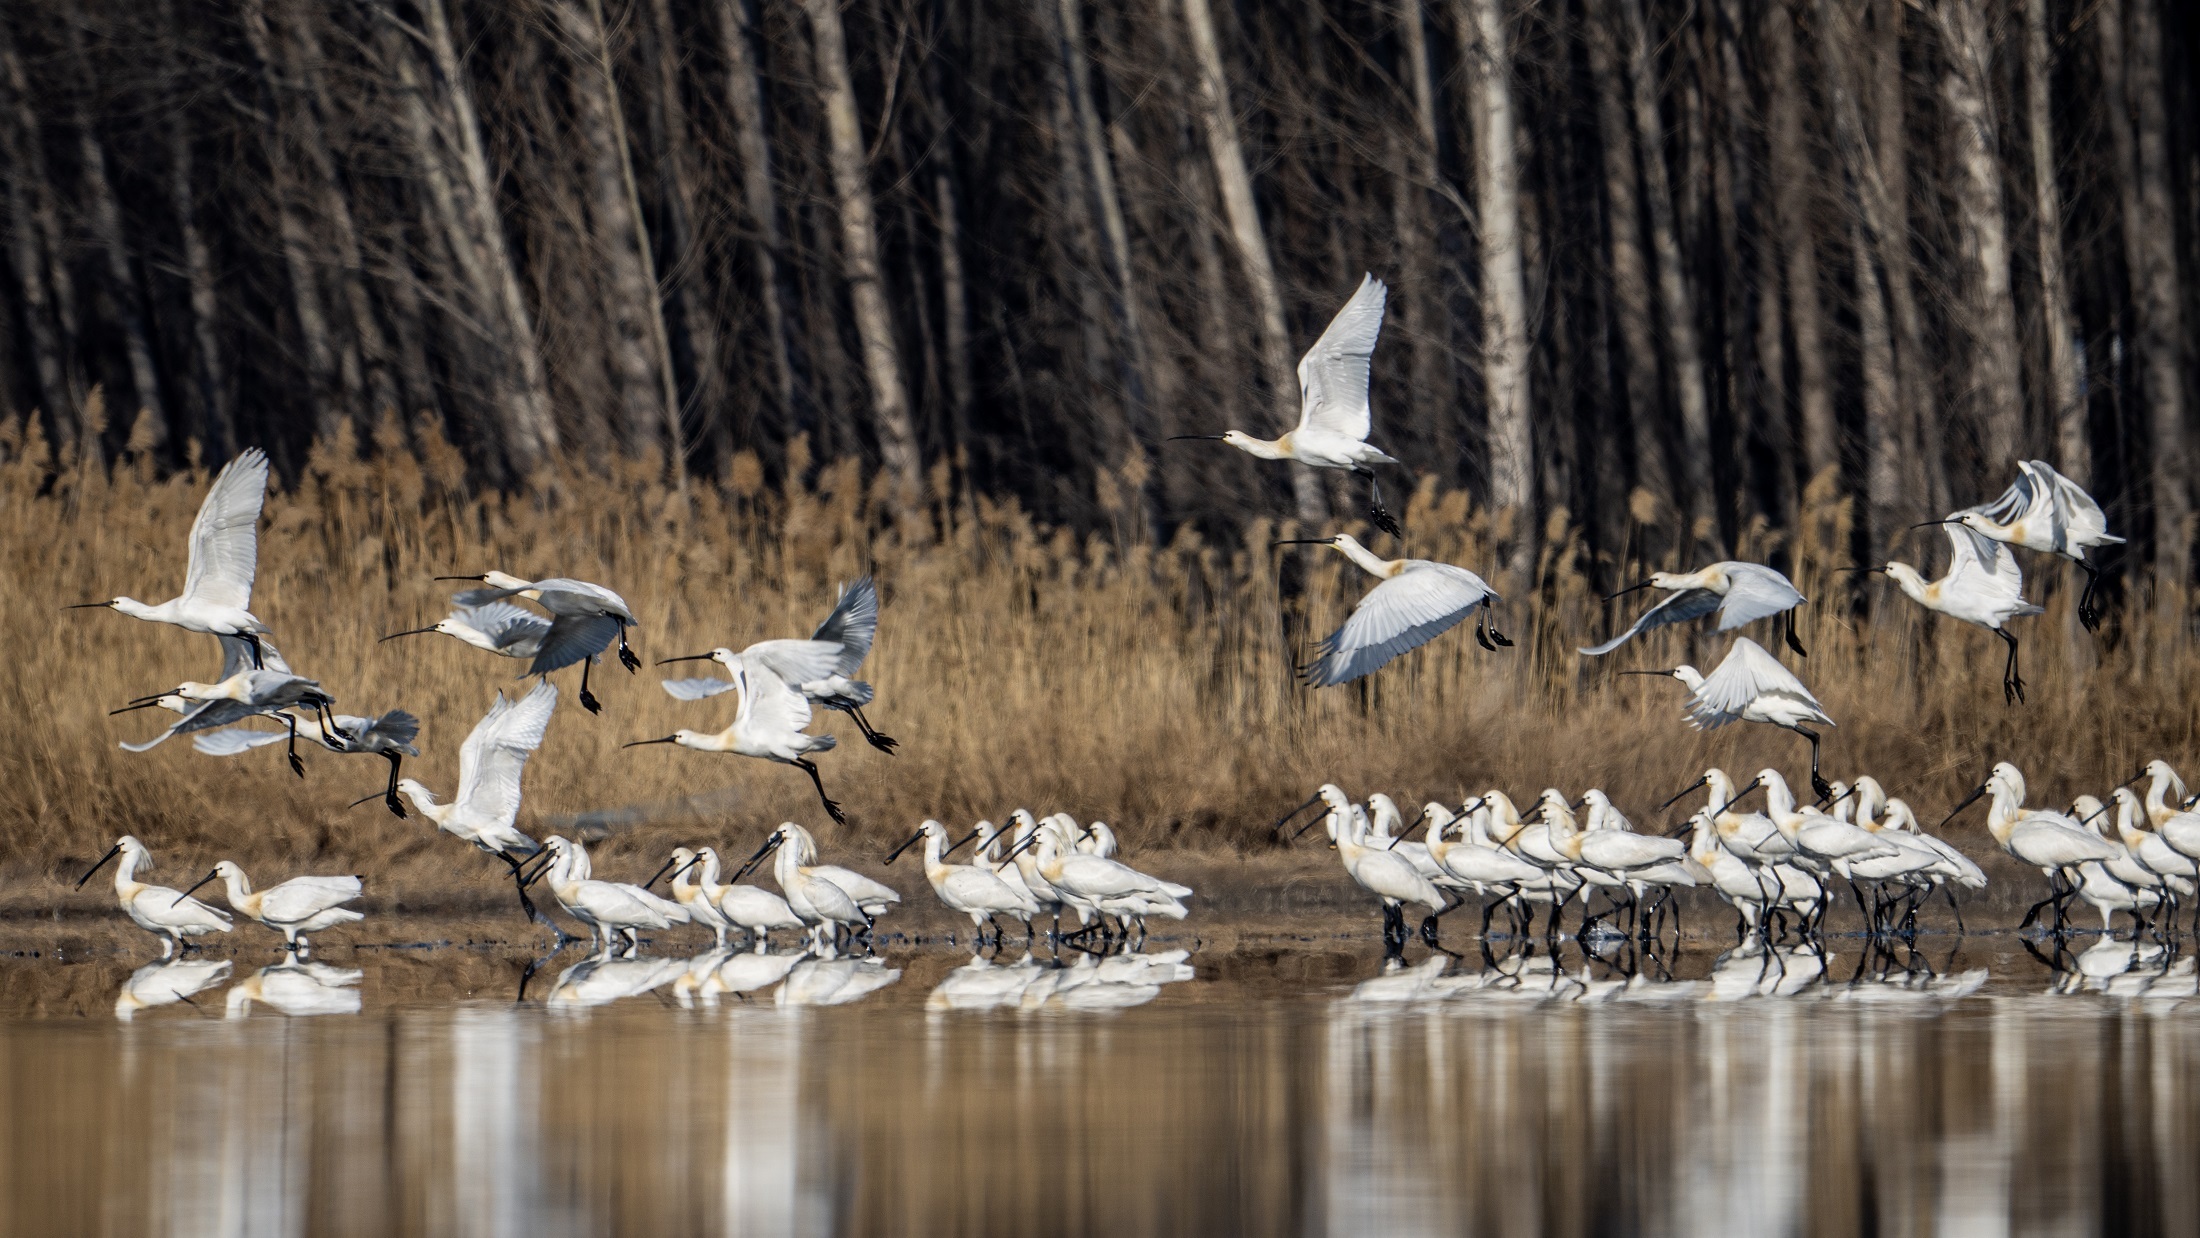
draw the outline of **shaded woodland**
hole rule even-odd
[[[142,456],[166,468],[262,444],[295,476],[315,442],[346,436],[399,452],[427,426],[460,450],[473,485],[515,488],[564,457],[653,459],[668,484],[715,484],[747,452],[775,479],[795,462],[861,459],[890,519],[929,491],[1011,498],[1042,521],[1164,543],[1185,524],[1220,533],[1255,515],[1352,518],[1359,505],[1333,481],[1165,436],[1238,427],[1273,436],[1297,413],[1292,365],[1367,269],[1393,287],[1375,373],[1376,441],[1443,489],[1463,488],[1498,518],[1495,554],[1518,571],[1548,542],[1578,537],[1594,561],[1680,561],[1798,526],[1806,491],[1854,495],[1852,554],[1875,562],[1911,523],[1998,494],[2019,458],[2042,457],[2093,489],[2159,580],[2182,586],[2193,564],[2193,347],[2200,133],[2191,66],[2200,13],[2172,0],[600,0],[5,0],[0,6],[0,413],[36,414],[59,464]]]

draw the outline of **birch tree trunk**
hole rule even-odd
[[[1519,198],[1518,146],[1513,105],[1511,35],[1501,0],[1456,0],[1475,75],[1471,93],[1478,159],[1476,197],[1482,273],[1482,361],[1486,391],[1491,507],[1512,512],[1516,521],[1511,566],[1519,588],[1533,588],[1539,533],[1530,406],[1527,304]]]
[[[872,412],[883,466],[898,481],[904,502],[916,502],[923,492],[922,466],[878,257],[878,244],[864,148],[846,56],[844,37],[837,0],[801,0],[813,28],[818,87],[827,123],[831,167],[842,227],[842,257],[872,396]]]
[[[1618,0],[1627,29],[1630,88],[1656,272],[1656,287],[1665,320],[1670,365],[1681,433],[1681,457],[1675,478],[1684,492],[1685,542],[1692,547],[1715,544],[1716,534],[1709,522],[1715,513],[1709,407],[1695,301],[1684,269],[1674,198],[1666,166],[1656,87],[1656,69],[1640,0]]]
[[[735,139],[744,205],[753,234],[758,287],[765,320],[764,345],[781,433],[791,433],[795,422],[795,376],[780,273],[781,234],[761,87],[749,31],[747,0],[718,0],[719,30],[728,66],[727,101],[735,123]]]
[[[1231,107],[1224,69],[1208,0],[1181,0],[1197,74],[1196,109],[1204,129],[1225,217],[1254,301],[1262,356],[1273,406],[1286,429],[1297,425],[1300,401],[1281,296]],[[1293,463],[1289,467],[1298,518],[1308,531],[1317,529],[1328,519],[1328,504],[1319,478],[1311,468]]]
[[[2117,178],[2124,254],[2132,296],[2132,338],[2144,404],[2155,537],[2154,566],[2163,606],[2178,605],[2191,573],[2193,501],[2187,474],[2183,377],[2183,334],[2178,296],[2178,273],[2159,46],[2160,30],[2152,0],[2107,0],[2094,15]]]
[[[2057,469],[2085,485],[2091,478],[2091,451],[2064,269],[2061,195],[2057,180],[2048,95],[2050,71],[2046,0],[2024,0],[2025,39],[2024,85],[2032,177],[2038,272],[2042,308],[2041,329],[2046,338],[2048,424],[2054,433]]]
[[[1944,0],[1934,13],[1948,64],[1941,82],[1954,156],[1953,185],[1961,259],[1967,266],[1964,324],[1971,339],[1968,392],[1979,434],[1980,459],[1989,478],[2010,477],[2027,441],[2018,371],[2017,346],[1997,123],[1992,109],[1993,38],[1980,0]]]
[[[1946,439],[1917,290],[1918,268],[1911,237],[1907,131],[1909,88],[1903,62],[1903,40],[1908,8],[1905,0],[1874,0],[1875,47],[1872,63],[1869,153],[1876,167],[1876,177],[1867,177],[1866,187],[1882,205],[1882,222],[1872,227],[1880,243],[1882,268],[1895,331],[1897,376],[1907,430],[1914,440],[1912,458],[1921,483],[1919,502],[1927,514],[1945,514],[1953,505],[1945,462]]]
[[[60,229],[44,154],[41,130],[25,74],[5,22],[0,22],[0,89],[5,89],[7,114],[0,126],[5,136],[4,150],[9,209],[7,230],[12,240],[10,255],[24,302],[23,314],[31,339],[41,395],[55,432],[56,446],[64,453],[83,437],[82,413],[84,397],[77,369],[69,353],[77,331],[73,287],[60,247]]]
[[[1788,316],[1794,342],[1802,463],[1806,481],[1839,464],[1838,432],[1832,402],[1830,366],[1824,336],[1816,230],[1813,226],[1811,189],[1818,181],[1804,133],[1801,92],[1795,88],[1799,72],[1795,42],[1795,15],[1786,0],[1780,0],[1764,13],[1770,92],[1769,150],[1776,230],[1784,266]]]
[[[672,387],[675,405],[699,410],[706,422],[700,429],[720,440],[724,428],[720,411],[723,401],[717,333],[707,278],[708,267],[699,252],[694,219],[697,198],[695,156],[679,78],[679,33],[668,0],[651,0],[645,54],[654,71],[651,86],[652,146],[662,154],[657,161],[670,267],[663,275],[660,320],[667,336],[668,362],[675,351],[683,354],[690,373],[690,390],[684,398]],[[714,455],[724,449],[720,442],[711,448]]]

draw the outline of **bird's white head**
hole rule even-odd
[[[408,798],[416,808],[433,816],[433,810],[439,806],[436,795],[423,784],[413,778],[401,778],[397,784],[397,791]]]
[[[531,586],[533,582],[498,570],[491,570],[483,574],[480,578],[483,582],[493,588],[502,590],[515,589],[523,589]]]
[[[1692,692],[1701,688],[1705,682],[1704,676],[1692,665],[1682,664],[1670,670],[1669,674]]]
[[[2011,797],[2018,803],[2022,802],[2026,794],[2026,782],[2020,771],[2009,762],[1998,762],[1993,766],[1987,785],[1990,792]]]
[[[1457,821],[1457,815],[1440,802],[1431,801],[1424,805],[1423,818],[1429,822],[1435,835],[1440,837],[1442,833]]]
[[[1345,811],[1352,807],[1350,799],[1338,786],[1332,783],[1325,783],[1319,788],[1318,797],[1332,810]]]
[[[1929,583],[1917,568],[1900,561],[1890,561],[1878,570],[1893,580],[1902,591],[1913,598],[1921,598]]]
[[[1891,798],[1886,801],[1881,817],[1883,828],[1915,834],[1921,831],[1913,809],[1904,801],[1898,798]]]

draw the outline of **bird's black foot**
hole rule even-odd
[[[288,763],[295,775],[301,778],[305,777],[305,766],[299,756],[291,752],[288,756]]]
[[[642,665],[640,660],[626,643],[622,641],[619,650],[619,661],[632,673],[637,672]]]
[[[1818,773],[1814,771],[1811,776],[1811,783],[1813,790],[1821,802],[1831,800],[1835,793],[1830,784]]]
[[[1369,510],[1370,518],[1377,528],[1394,537],[1403,539],[1403,529],[1389,511],[1379,503],[1371,506]]]
[[[1491,640],[1484,625],[1478,624],[1475,630],[1475,637],[1479,645],[1488,651],[1495,652],[1497,647]]]
[[[1492,625],[1488,629],[1490,639],[1500,648],[1510,648],[1514,646],[1514,642],[1508,638]]]
[[[2013,705],[2025,702],[2025,682],[2019,676],[2012,676],[2004,680],[2005,704]]]
[[[1433,914],[1423,919],[1419,930],[1421,939],[1424,943],[1433,946],[1439,945],[1437,917]]]
[[[2089,632],[2098,632],[2102,617],[2099,611],[2088,604],[2079,606],[2078,616],[2082,626]]]
[[[1807,649],[1801,643],[1794,630],[1793,626],[1790,624],[1786,626],[1785,639],[1787,646],[1799,656],[1805,658],[1809,656]]]
[[[889,755],[893,755],[897,746],[897,741],[892,737],[873,731],[866,733],[865,737],[871,746]]]
[[[583,707],[593,714],[600,714],[602,710],[600,703],[585,687],[579,695],[579,700]]]
[[[385,803],[389,810],[399,819],[406,819],[408,815],[406,810],[395,792],[385,795]]]
[[[823,806],[831,817],[838,823],[843,825],[847,824],[847,819],[837,801],[827,798],[822,800]]]

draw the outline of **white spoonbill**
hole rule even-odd
[[[2071,560],[2086,574],[2086,585],[2078,606],[2079,619],[2090,630],[2099,628],[2100,615],[2094,600],[2100,571],[2085,556],[2089,549],[2123,544],[2126,539],[2108,534],[2105,512],[2079,485],[2042,460],[2019,462],[2019,477],[1997,500],[1960,511],[1950,518],[1965,528],[1997,542],[2052,554]]]
[[[1354,814],[1352,801],[1334,784],[1323,784],[1317,795],[1328,807],[1339,857],[1349,877],[1380,899],[1384,918],[1383,934],[1386,946],[1394,950],[1402,947],[1407,936],[1402,905],[1412,903],[1428,907],[1431,915],[1423,922],[1424,937],[1434,938],[1434,915],[1445,910],[1448,903],[1437,888],[1406,859],[1393,852],[1366,846]]]
[[[1991,796],[1987,824],[1994,841],[2015,858],[2040,869],[2049,882],[2050,896],[2030,908],[2018,928],[2029,926],[2042,908],[2052,907],[2057,931],[2061,929],[2063,905],[2075,888],[2062,886],[2081,864],[2114,860],[2123,849],[2096,835],[2066,814],[2025,808],[2026,783],[2020,772],[2011,763],[1995,763],[1987,780],[1950,811],[1942,826],[1980,797]]]
[[[1952,522],[1944,529],[1952,549],[1948,570],[1939,580],[1927,581],[1916,568],[1896,560],[1881,566],[1850,570],[1883,573],[1893,580],[1904,594],[1926,608],[1994,632],[2008,646],[2004,678],[2005,701],[2013,704],[2024,700],[2024,685],[2019,669],[2017,639],[2004,628],[2009,619],[2043,613],[2043,609],[2022,599],[2023,577],[2012,553],[2005,545]]]
[[[236,636],[254,649],[268,627],[249,612],[250,596],[256,573],[257,525],[263,505],[269,466],[265,453],[250,447],[231,461],[218,474],[198,512],[190,532],[185,586],[181,595],[162,604],[149,604],[124,596],[68,608],[109,608],[132,617],[174,625],[191,631]]]
[[[1387,285],[1369,274],[1296,368],[1303,406],[1297,427],[1270,441],[1233,429],[1218,435],[1177,435],[1171,439],[1220,441],[1263,460],[1290,460],[1316,468],[1346,470],[1371,482],[1370,518],[1377,527],[1399,538],[1403,531],[1383,505],[1373,465],[1398,463],[1395,459],[1366,442],[1371,429],[1369,390],[1371,358],[1379,335],[1387,299]]]
[[[712,733],[683,728],[666,737],[630,742],[621,747],[670,744],[702,752],[725,752],[791,765],[809,774],[823,807],[836,822],[846,824],[846,818],[838,803],[825,794],[819,769],[807,754],[831,750],[838,742],[833,736],[805,733],[814,716],[809,700],[768,667],[744,661],[732,669],[733,681],[740,695],[735,721],[721,732]]]
[[[1805,724],[1836,725],[1806,686],[1759,644],[1746,637],[1740,637],[1708,678],[1686,663],[1669,670],[1621,671],[1622,675],[1656,675],[1674,678],[1691,691],[1686,711],[1692,728],[1711,731],[1735,721],[1763,723],[1791,731],[1806,738],[1811,746],[1811,784],[1816,795],[1829,799],[1833,791],[1820,774],[1820,736]]]
[[[1643,632],[1717,613],[1719,631],[1728,631],[1762,619],[1785,614],[1784,640],[1800,656],[1808,656],[1794,629],[1794,610],[1807,601],[1785,575],[1764,565],[1737,561],[1721,561],[1692,573],[1653,572],[1648,580],[1606,596],[1607,602],[1648,587],[1668,591],[1670,595],[1639,617],[1630,627],[1604,644],[1578,650],[1585,656],[1602,656]]]
[[[766,951],[769,931],[780,929],[802,929],[804,924],[782,897],[758,886],[745,884],[720,884],[721,860],[714,848],[704,847],[697,850],[700,866],[697,883],[699,889],[728,922],[743,929],[751,936],[754,952]]]
[[[623,598],[601,585],[565,577],[528,581],[498,570],[476,575],[435,577],[439,580],[478,580],[486,586],[454,595],[457,605],[475,607],[517,596],[536,602],[553,616],[526,674],[542,676],[578,661],[583,665],[579,702],[592,713],[601,713],[601,705],[589,691],[589,670],[595,659],[616,639],[620,661],[632,674],[642,665],[627,643],[627,628],[640,625]]]
[[[687,912],[691,921],[705,927],[713,934],[715,947],[724,949],[731,924],[691,872],[701,864],[700,855],[689,847],[676,846],[664,867],[640,888],[647,890],[669,870],[674,901]]]
[[[194,734],[193,748],[201,754],[226,757],[287,740],[306,739],[332,752],[379,755],[389,763],[389,778],[380,796],[392,814],[403,820],[407,814],[397,794],[404,756],[419,756],[415,743],[420,727],[419,719],[405,710],[393,710],[374,717],[334,714],[334,727],[324,725],[317,717],[291,712],[283,732],[236,726]],[[355,803],[377,798],[371,793]]]
[[[1143,939],[1146,916],[1157,914],[1180,920],[1189,914],[1181,900],[1193,896],[1192,888],[1158,879],[1114,860],[1077,852],[1063,842],[1062,831],[1041,829],[1028,844],[1034,848],[1035,869],[1052,889],[1073,907],[1090,906],[1103,916],[1114,916],[1127,926],[1135,922]]]
[[[714,660],[732,671],[740,661],[756,661],[775,673],[814,704],[849,714],[872,747],[892,755],[897,741],[873,728],[862,711],[876,696],[872,685],[854,679],[875,638],[878,621],[878,600],[875,582],[867,575],[843,589],[837,605],[807,640],[781,639],[756,642],[738,653],[723,647],[701,654],[663,659],[657,665],[696,660]],[[662,681],[665,692],[679,700],[700,699],[734,689],[733,680],[714,677]]]
[[[166,692],[140,698],[110,714],[166,705],[172,697],[186,703],[187,713],[161,733],[146,742],[119,744],[125,751],[146,752],[172,736],[232,725],[252,716],[268,715],[285,723],[289,743],[288,760],[295,774],[302,777],[305,769],[295,750],[296,719],[288,712],[296,708],[310,711],[326,729],[342,731],[331,712],[335,700],[317,682],[288,672],[270,669],[245,669],[215,684],[187,680]]]
[[[2180,814],[2188,796],[2186,785],[2172,766],[2164,760],[2157,758],[2149,761],[2136,776],[2127,782],[2127,786],[2142,780],[2150,780],[2145,799],[2145,808],[2151,827],[2158,830],[2171,818]]]
[[[816,863],[818,854],[814,837],[796,822],[783,822],[736,872],[736,881],[771,855],[774,874],[790,907],[812,930],[813,941],[822,949],[830,947],[841,928],[853,935],[870,931],[874,920],[844,886],[824,874]]]
[[[889,865],[905,850],[921,841],[925,876],[940,900],[948,909],[969,916],[975,931],[973,950],[983,947],[985,924],[992,922],[995,946],[1000,945],[1002,930],[997,917],[1006,914],[1028,923],[1039,907],[1028,892],[1012,888],[990,869],[980,866],[947,863],[944,857],[948,847],[945,826],[936,820],[926,819],[915,834],[886,858]]]
[[[476,606],[456,605],[450,615],[428,627],[397,632],[380,638],[379,643],[409,635],[437,633],[449,635],[472,647],[509,658],[535,659],[552,625],[549,621],[509,601],[492,601]]]
[[[426,786],[411,778],[400,780],[399,791],[441,830],[505,861],[512,872],[522,907],[531,921],[539,917],[527,893],[520,865],[543,849],[538,842],[516,828],[525,765],[541,743],[553,712],[558,690],[545,679],[524,697],[510,702],[501,693],[461,746],[458,793],[453,801],[442,804]]]
[[[1325,539],[1283,539],[1273,545],[1328,544],[1381,581],[1362,598],[1342,627],[1318,644],[1316,659],[1300,670],[1309,687],[1324,687],[1344,683],[1368,675],[1398,656],[1431,641],[1489,604],[1501,600],[1483,579],[1467,569],[1434,561],[1414,559],[1384,560],[1374,555],[1347,533]],[[1476,637],[1488,650],[1513,643],[1493,628],[1485,611],[1477,620]]]
[[[651,894],[635,885],[598,880],[586,875],[584,850],[574,842],[553,834],[542,842],[550,856],[544,876],[560,906],[602,938],[598,957],[608,957],[618,936],[624,934],[631,944],[638,944],[639,929],[662,929],[690,920],[689,912],[676,903]]]
[[[261,891],[254,891],[248,877],[237,864],[224,859],[184,894],[184,898],[216,879],[223,881],[227,900],[232,910],[284,935],[286,949],[302,955],[308,947],[307,935],[364,919],[363,913],[342,906],[363,893],[359,876],[301,876]]]
[[[119,856],[114,884],[119,905],[135,923],[162,940],[162,959],[170,958],[181,947],[189,947],[191,937],[232,930],[229,916],[174,889],[136,881],[136,871],[153,867],[151,854],[135,836],[124,835],[75,883],[79,889],[109,860]]]

